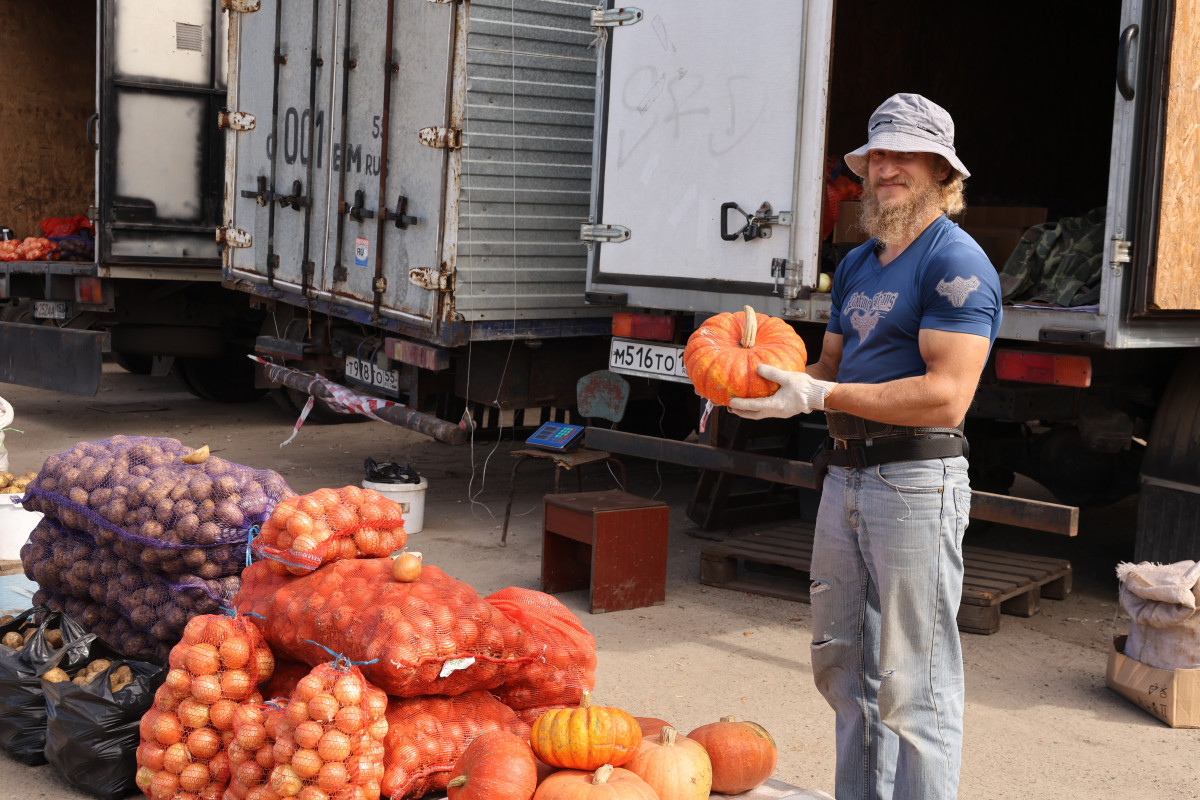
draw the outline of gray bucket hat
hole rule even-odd
[[[868,178],[868,153],[872,150],[887,150],[901,152],[928,152],[941,155],[965,178],[971,175],[954,151],[954,122],[946,110],[921,95],[903,93],[892,96],[879,106],[871,116],[868,125],[868,143],[844,156],[852,171],[863,178]]]

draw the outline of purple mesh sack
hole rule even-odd
[[[253,526],[266,520],[277,502],[294,494],[281,476],[271,470],[254,470],[192,449],[171,438],[117,436],[97,442],[82,442],[67,451],[47,458],[36,478],[28,487],[23,506],[89,537],[98,546],[150,572],[168,576],[189,574],[209,581],[237,573],[246,565],[247,542]]]
[[[77,598],[66,598],[41,588],[33,596],[34,605],[44,605],[52,611],[59,611],[72,618],[85,630],[98,636],[114,647],[131,656],[152,656],[164,659],[168,657],[172,644],[158,641],[148,634],[138,631],[116,611],[100,604]]]

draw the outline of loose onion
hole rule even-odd
[[[422,553],[405,551],[396,557],[393,561],[392,574],[395,580],[406,583],[418,580],[422,570]]]

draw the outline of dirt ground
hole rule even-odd
[[[960,797],[969,800],[1108,797],[1135,800],[1200,797],[1200,731],[1169,728],[1105,687],[1104,673],[1111,635],[1127,631],[1127,618],[1119,610],[1114,566],[1131,558],[1136,502],[1133,498],[1085,515],[1077,539],[997,527],[968,531],[967,543],[1071,559],[1074,567],[1074,592],[1063,601],[1043,600],[1041,613],[1028,619],[1005,615],[995,635],[963,635],[967,680],[966,735]],[[48,455],[113,434],[170,436],[243,464],[279,471],[297,493],[361,482],[364,458],[412,464],[429,481],[423,531],[410,537],[410,547],[484,595],[509,585],[540,589],[541,497],[553,489],[550,465],[532,462],[522,467],[506,548],[499,544],[511,465],[512,442],[479,441],[457,449],[381,423],[305,426],[292,444],[280,447],[294,424],[269,397],[251,404],[223,406],[197,400],[173,380],[135,376],[108,365],[99,396],[83,399],[1,384],[0,394],[15,406],[16,418],[5,439],[14,472],[37,469]],[[595,700],[641,715],[665,718],[684,731],[726,715],[757,721],[775,735],[780,754],[776,778],[807,789],[833,791],[833,715],[812,685],[809,646],[812,613],[806,604],[704,586],[699,583],[700,549],[708,540],[754,530],[700,532],[685,514],[697,474],[688,468],[627,460],[632,492],[669,502],[671,521],[666,604],[592,616],[584,591],[558,595],[595,636],[599,655]],[[29,768],[0,755],[0,798],[83,798],[45,767]],[[615,488],[615,481],[595,468],[585,479],[585,489]]]

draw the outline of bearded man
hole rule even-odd
[[[841,800],[936,800],[956,797],[960,773],[965,680],[956,619],[963,578],[962,542],[970,510],[967,451],[962,424],[1001,321],[1001,295],[997,272],[975,241],[946,216],[963,210],[963,182],[970,174],[955,152],[953,120],[944,109],[919,95],[897,94],[885,101],[870,117],[867,144],[844,157],[851,170],[865,179],[862,225],[872,239],[848,254],[834,274],[829,321],[819,359],[799,374],[762,366],[758,373],[781,386],[771,398],[732,400],[730,409],[746,418],[783,417],[825,410],[829,433],[827,463],[811,561],[813,628],[811,652],[815,684],[836,713],[836,796]]]

